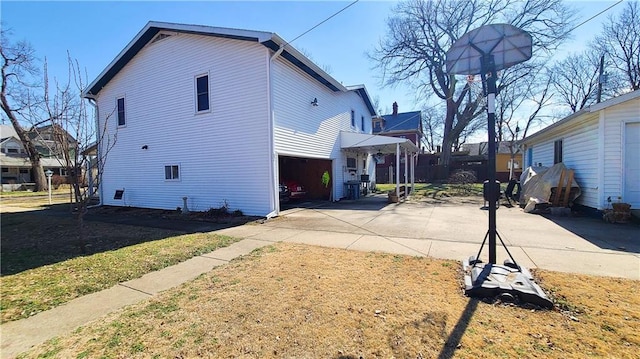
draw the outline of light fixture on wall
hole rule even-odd
[[[148,149],[148,145],[143,145],[141,148],[141,149],[146,150]]]
[[[314,98],[312,102],[311,101],[311,105],[315,107],[319,106],[317,98]]]

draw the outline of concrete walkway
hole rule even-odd
[[[481,202],[451,205],[446,203],[409,202],[387,205],[383,198],[369,197],[359,201],[325,204],[320,207],[294,208],[283,212],[281,216],[261,224],[252,224],[224,229],[214,232],[244,239],[230,246],[118,285],[106,290],[79,298],[61,306],[25,319],[1,325],[1,358],[11,358],[48,339],[65,334],[122,307],[153,297],[160,292],[177,286],[254,249],[281,241],[364,251],[378,251],[391,253],[461,260],[477,253],[486,232],[488,212],[479,208]],[[640,280],[640,228],[636,225],[613,225],[591,218],[548,218],[524,213],[518,208],[503,207],[498,210],[498,231],[514,258],[519,264],[529,268],[541,268],[565,272],[620,277]],[[499,262],[509,257],[500,246],[497,252]],[[486,260],[489,252],[485,245],[481,257]]]

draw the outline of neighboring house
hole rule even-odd
[[[407,112],[403,113],[398,113],[398,106],[395,101],[393,104],[393,112],[394,113],[373,118],[372,123],[372,133],[392,137],[405,138],[411,140],[414,144],[420,148],[423,135],[423,131],[421,113],[420,111]]]
[[[13,184],[34,183],[31,172],[31,163],[20,140],[15,131],[12,125],[0,125],[0,157],[1,179],[2,184]],[[30,138],[34,139],[34,143],[36,148],[42,157],[41,162],[44,171],[48,170],[52,170],[54,175],[65,176],[66,172],[64,162],[61,156],[59,147],[54,140],[53,131],[53,127],[49,126],[44,126],[36,129],[29,134]],[[70,143],[74,146],[75,141],[68,133]]]
[[[623,202],[630,203],[633,209],[640,209],[640,89],[585,108],[522,140],[521,144],[525,155],[525,166],[540,165],[549,167],[558,162],[563,162],[567,168],[575,169],[575,179],[581,188],[582,193],[575,203],[601,210],[607,208],[610,198],[612,202],[617,202],[619,196]]]
[[[103,140],[98,148],[99,156],[104,161],[99,190],[102,203],[108,205],[171,209],[182,207],[184,197],[189,209],[199,211],[226,206],[233,210],[238,209],[249,215],[272,216],[279,212],[279,182],[294,180],[306,187],[309,198],[340,199],[345,195],[344,182],[373,171],[372,148],[365,146],[370,138],[381,137],[371,135],[371,119],[376,113],[364,86],[345,87],[274,33],[183,24],[149,22],[82,94],[97,104],[100,130],[106,128],[109,145]],[[383,142],[400,146],[415,152],[417,148],[409,141],[385,138]],[[325,170],[330,176],[330,183],[325,188],[322,179]]]
[[[516,142],[506,141],[497,142],[496,165],[496,179],[502,182],[507,182],[510,180],[511,168],[513,165],[513,177],[517,179],[521,176],[523,163],[522,154],[518,149]],[[462,144],[460,153],[456,156],[452,156],[452,161],[470,160],[475,161],[481,160],[486,161],[488,157],[488,142],[482,142],[480,143]],[[511,152],[514,152],[514,158],[512,159]],[[479,181],[485,180],[482,178],[478,178]],[[465,156],[469,156],[468,160]]]

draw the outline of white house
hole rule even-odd
[[[575,170],[575,178],[583,193],[575,202],[579,204],[601,210],[607,208],[609,197],[614,203],[620,197],[623,202],[630,203],[634,209],[640,208],[640,89],[636,91],[587,107],[522,140],[526,166],[537,165],[549,166],[562,161],[567,167]]]
[[[100,188],[102,203],[108,205],[171,209],[182,207],[185,196],[190,210],[204,211],[224,205],[251,215],[272,216],[279,212],[278,182],[294,180],[306,187],[310,198],[341,199],[345,193],[344,182],[365,173],[374,176],[373,148],[362,146],[371,135],[371,119],[376,113],[364,86],[345,87],[274,33],[171,23],[149,22],[88,87],[82,95],[97,104],[99,129],[107,131],[109,140],[102,140],[98,150],[105,159]],[[381,143],[396,152],[417,152],[415,146],[405,140]],[[330,172],[331,181],[327,189],[321,182],[324,171]],[[358,135],[366,136],[343,145],[344,137],[353,138]],[[117,190],[124,191],[121,199],[114,195]]]

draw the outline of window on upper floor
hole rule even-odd
[[[355,111],[353,110],[351,110],[351,127],[355,127]]]
[[[179,165],[166,165],[165,168],[165,180],[179,180],[180,178],[180,174]]]
[[[561,163],[563,160],[563,141],[564,140],[560,139],[554,142],[554,164]]]
[[[365,129],[365,121],[364,116],[361,116],[361,130],[364,131]]]
[[[208,74],[196,76],[195,84],[196,94],[196,112],[200,112],[209,111],[210,107],[209,100],[209,78]]]
[[[124,126],[126,125],[125,112],[125,101],[124,97],[119,97],[121,98],[117,98],[117,122],[118,126]]]

